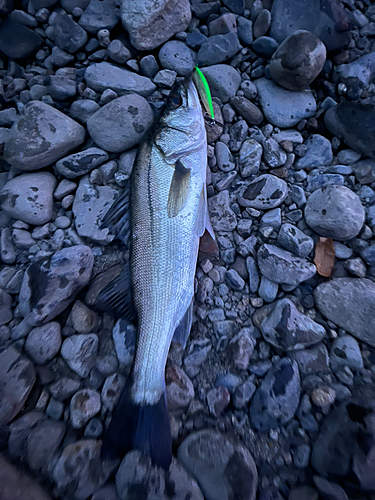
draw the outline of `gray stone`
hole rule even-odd
[[[77,153],[75,153],[67,157],[63,158],[56,163],[56,168],[63,176],[71,179],[77,177],[84,175],[108,160],[108,154],[104,151],[98,148],[93,147]]]
[[[233,57],[241,48],[237,35],[234,33],[228,33],[223,35],[217,35],[210,37],[202,43],[197,56],[197,66],[209,66],[219,64]]]
[[[66,427],[64,423],[50,420],[39,422],[30,432],[27,439],[27,461],[32,470],[42,470],[47,471],[49,467],[51,459],[53,459],[60,445],[66,431]]]
[[[171,38],[175,33],[185,31],[191,20],[191,12],[188,0],[184,0],[177,2],[170,0],[164,0],[160,1],[152,0],[131,0],[122,3],[121,12],[121,18],[123,26],[129,34],[131,44],[137,49],[143,51],[151,51]]]
[[[167,367],[165,372],[166,384],[166,392],[168,408],[171,411],[180,410],[189,406],[190,402],[194,399],[195,393],[194,388],[192,383],[186,374],[181,368],[171,362]]]
[[[293,351],[289,351],[289,356],[297,362],[301,375],[305,375],[314,374],[318,372],[326,373],[330,372],[329,361],[329,357],[327,349],[323,343],[317,345],[308,349],[304,349]]]
[[[262,273],[269,279],[277,283],[289,285],[295,287],[300,283],[309,279],[316,274],[316,266],[306,260],[295,256],[289,252],[281,249],[273,245],[265,244],[258,249],[258,265]]]
[[[212,36],[221,34],[225,34],[230,32],[237,33],[236,17],[231,13],[226,13],[215,19],[208,24],[209,36]]]
[[[159,53],[159,61],[163,68],[175,71],[178,76],[186,76],[191,74],[195,66],[195,58],[196,54],[184,43],[175,39],[164,44]]]
[[[234,289],[235,290],[242,290],[245,284],[244,280],[241,277],[235,269],[231,269],[226,272],[225,277],[226,282],[230,288]]]
[[[241,443],[232,441],[215,431],[207,429],[190,434],[179,447],[178,454],[179,461],[196,480],[200,486],[207,500],[225,500],[232,497],[241,500],[255,500],[258,478],[256,466],[250,453]]]
[[[134,355],[136,339],[136,330],[133,324],[129,321],[123,318],[117,321],[112,331],[112,335],[117,356],[119,362],[121,366],[128,366],[132,363]]]
[[[173,458],[168,471],[158,468],[152,466],[149,458],[142,455],[139,451],[133,450],[125,456],[116,474],[116,485],[120,500],[128,500],[135,491],[138,496],[141,491],[142,500],[167,499],[171,492],[171,485],[173,489],[173,496],[175,500],[203,500],[203,496],[195,480],[191,478],[183,467]]]
[[[246,137],[249,128],[247,124],[244,120],[238,120],[230,129],[230,140],[229,145],[231,152],[235,152],[239,151]]]
[[[131,93],[135,93],[145,97],[147,97],[153,93],[156,87],[149,78],[138,75],[135,73],[106,62],[101,62],[90,65],[85,72],[85,79],[89,87],[98,92],[102,92],[108,88],[116,92],[117,95],[122,96]]]
[[[253,139],[248,139],[243,142],[239,154],[239,166],[240,172],[242,177],[248,177],[255,174],[259,171],[262,154],[263,150],[262,145]]]
[[[356,162],[353,166],[356,178],[360,184],[370,184],[375,181],[375,160],[368,158],[367,159]]]
[[[22,170],[33,170],[42,168],[50,165],[83,143],[85,136],[85,132],[84,128],[68,117],[56,109],[42,102],[36,101],[32,101],[25,106],[24,111],[20,114],[10,130],[10,133],[4,147],[4,156],[7,162],[13,166]]]
[[[20,311],[30,326],[37,326],[43,324],[53,319],[64,310],[74,299],[76,295],[89,281],[94,259],[90,248],[82,245],[77,245],[58,251],[50,257],[42,259],[28,267],[24,275],[19,297],[19,305]]]
[[[144,98],[137,94],[131,94],[117,98],[105,105],[90,117],[87,122],[88,131],[95,142],[106,151],[115,152],[121,152],[131,148],[139,143],[148,131],[154,119],[152,109],[148,102]]]
[[[61,329],[59,323],[55,322],[51,322],[39,327],[33,328],[28,335],[25,345],[26,352],[33,360],[36,364],[43,364],[52,359],[59,351],[61,344]]]
[[[78,300],[74,303],[69,319],[75,332],[84,334],[97,331],[99,320],[98,316],[96,312],[90,309],[84,304]]]
[[[97,391],[90,389],[82,389],[75,394],[72,398],[70,404],[70,414],[71,424],[73,428],[78,429],[83,427],[86,423],[89,420],[96,415],[100,411],[101,407],[101,401],[99,393]]]
[[[236,95],[241,83],[241,76],[236,70],[236,69],[228,65],[222,64],[217,64],[203,69],[203,72],[209,84],[212,96],[220,99],[223,104],[227,103],[230,99]]]
[[[335,69],[339,76],[341,81],[347,85],[348,93],[351,99],[359,99],[361,96],[364,89],[366,89],[375,77],[375,56],[374,52],[371,52],[363,56],[348,64],[337,65]]]
[[[306,90],[297,92],[292,92],[282,88],[277,85],[272,81],[265,78],[261,78],[254,81],[257,88],[263,112],[267,120],[273,125],[282,128],[292,127],[302,120],[314,116],[316,109],[316,102],[310,90]]]
[[[241,370],[246,370],[249,364],[251,355],[252,355],[256,344],[256,340],[252,335],[252,330],[249,328],[242,328],[230,341],[228,345],[228,352],[230,353],[233,363],[235,367]]]
[[[253,380],[255,376],[251,376],[242,384],[237,387],[234,391],[232,399],[233,399],[233,404],[236,409],[242,409],[251,399],[254,393],[255,393],[256,387]]]
[[[349,498],[344,490],[341,486],[336,483],[329,482],[328,480],[314,475],[313,480],[316,488],[319,492],[323,499],[328,500],[349,500]]]
[[[253,40],[252,21],[244,17],[238,17],[237,21],[238,35],[240,42],[248,46],[252,44]]]
[[[101,221],[113,203],[117,196],[117,191],[109,186],[100,186],[91,184],[88,176],[84,176],[80,181],[75,197],[73,205],[73,213],[75,217],[75,224],[78,235],[84,237],[88,238],[98,243],[105,244],[110,243],[114,237],[109,232],[108,228],[101,229]]]
[[[233,157],[227,146],[223,142],[218,141],[215,145],[215,155],[217,160],[217,164],[220,170],[224,172],[228,172],[235,169],[235,165]]]
[[[84,11],[78,23],[81,26],[89,33],[95,35],[99,30],[104,29],[111,30],[115,27],[119,20],[119,13],[114,0],[90,0],[90,2]]]
[[[0,400],[0,425],[7,424],[20,412],[32,389],[36,379],[35,371],[31,362],[20,354],[14,347],[8,347],[0,353],[0,383],[2,396]]]
[[[177,73],[174,71],[167,69],[158,72],[154,78],[154,83],[163,88],[171,88],[173,85],[176,79]]]
[[[230,402],[230,394],[227,388],[222,386],[220,386],[209,390],[207,394],[207,403],[210,413],[213,417],[218,418],[229,404]]]
[[[230,200],[228,191],[225,190],[220,192],[216,195],[209,198],[208,201],[208,205],[211,221],[212,226],[215,231],[232,231],[236,228],[237,222],[236,216],[230,207]]]
[[[242,96],[236,96],[231,99],[230,103],[240,116],[246,120],[248,124],[253,125],[260,125],[263,121],[263,115],[259,108],[249,100]]]
[[[86,43],[88,38],[86,32],[83,28],[73,21],[73,19],[62,10],[53,12],[49,19],[49,24],[52,29],[49,35],[59,48],[70,53],[74,53],[83,48]]]
[[[263,9],[256,18],[254,24],[253,28],[253,32],[254,38],[258,38],[258,37],[266,35],[270,27],[271,23],[271,14],[269,10],[265,9]]]
[[[347,366],[355,370],[359,370],[363,369],[363,360],[360,348],[357,341],[353,337],[349,335],[345,335],[338,338],[333,341],[330,354],[330,359],[333,370],[343,366]]]
[[[319,38],[307,31],[300,30],[295,32],[282,42],[273,55],[269,67],[270,74],[276,83],[289,90],[294,91],[300,91],[308,88],[322,70],[326,59],[326,48]]]
[[[153,78],[159,70],[159,66],[154,56],[152,55],[148,55],[144,57],[143,57],[140,62],[140,67],[143,74],[150,78]]]
[[[314,247],[314,242],[312,238],[308,236],[302,231],[295,226],[287,223],[282,225],[280,231],[278,235],[277,241],[278,245],[287,250],[293,253],[299,257],[306,258],[311,252]]]
[[[374,267],[375,265],[375,246],[374,244],[366,248],[361,251],[361,256],[370,267]]]
[[[50,58],[51,61],[53,66],[62,67],[66,66],[74,60],[74,56],[73,55],[68,53],[56,46],[52,47],[52,52]]]
[[[252,50],[258,55],[263,58],[270,59],[280,44],[273,38],[268,36],[261,36],[252,42]],[[263,71],[257,76],[261,76],[265,73]],[[252,75],[254,78],[256,77],[252,71]]]
[[[0,26],[0,50],[7,56],[12,59],[23,59],[35,54],[39,49],[43,42],[42,38],[34,31],[29,29],[17,20],[7,17]]]
[[[37,225],[42,225],[51,220],[53,212],[53,192],[56,185],[56,179],[50,172],[39,172],[21,175],[12,179],[6,183],[0,192],[0,201],[2,210],[8,215],[13,218],[18,219],[30,224]]]
[[[270,430],[286,423],[294,417],[299,403],[300,393],[300,378],[297,363],[287,358],[281,358],[269,371],[252,398],[249,413],[252,426],[257,430],[261,432],[266,432]]]
[[[122,391],[125,385],[126,381],[125,377],[117,373],[108,376],[104,383],[101,394],[101,398],[102,402],[103,410],[107,410],[112,411],[115,407],[120,397]]]
[[[263,156],[264,160],[270,168],[274,168],[279,167],[285,164],[287,160],[287,156],[286,153],[273,138],[267,138],[263,143]]]
[[[59,401],[63,401],[67,399],[71,396],[76,392],[77,392],[80,386],[80,382],[67,377],[63,377],[49,387],[49,390],[53,397]]]
[[[280,208],[276,208],[267,212],[262,216],[261,221],[261,227],[271,227],[277,231],[280,229],[281,223],[281,210]]]
[[[357,278],[338,278],[332,281],[320,284],[316,289],[314,294],[316,306],[324,316],[337,325],[361,340],[375,347],[375,284],[371,281],[367,279]]]
[[[0,111],[0,126],[3,127],[12,126],[15,121],[17,117],[17,112],[15,108],[9,108]]]
[[[259,281],[260,281],[258,269],[254,258],[252,257],[247,257],[246,262],[246,266],[248,271],[249,277],[249,282],[250,290],[252,293],[256,293],[259,287]]]
[[[66,76],[55,75],[51,75],[46,78],[45,82],[48,94],[55,100],[63,101],[72,98],[76,93],[76,82],[70,78]]]
[[[295,350],[310,346],[321,341],[325,334],[325,328],[314,321],[307,316],[301,313],[296,307],[293,302],[288,299],[282,299],[277,302],[271,314],[266,317],[262,322],[260,328],[265,339],[270,343],[276,347],[283,350]]]
[[[13,264],[16,260],[16,253],[11,237],[11,233],[9,228],[4,228],[1,230],[0,243],[0,257],[3,263],[8,264]]]
[[[263,174],[246,186],[246,185],[242,188],[238,197],[238,202],[241,206],[254,208],[264,210],[276,208],[284,201],[288,193],[288,187],[285,181],[273,175],[267,174]]]
[[[70,368],[80,376],[83,378],[87,377],[91,369],[95,364],[98,345],[98,337],[94,334],[82,334],[80,335],[73,335],[65,339],[61,348],[61,354],[64,359]]]
[[[261,279],[260,285],[258,291],[258,295],[266,302],[270,302],[274,301],[277,295],[278,291],[278,284],[270,280],[264,276],[262,276]]]
[[[107,52],[109,57],[114,61],[120,64],[123,64],[128,61],[131,57],[131,53],[123,44],[120,39],[116,39],[111,42],[107,48]]]
[[[100,109],[99,104],[92,100],[88,99],[78,100],[73,102],[70,108],[69,112],[71,117],[80,122],[86,124],[89,117],[93,114]]]
[[[76,498],[80,500],[86,500],[105,483],[114,468],[113,462],[101,461],[100,457],[101,441],[87,439],[75,442],[65,447],[53,470],[53,478],[60,494],[72,498]]]
[[[311,195],[307,201],[305,209],[305,218],[308,225],[319,235],[345,241],[353,238],[359,234],[365,220],[365,211],[358,196],[345,186],[330,185],[315,191]]]
[[[305,143],[306,149],[306,153],[303,157],[298,159],[294,164],[294,168],[297,169],[316,167],[326,165],[330,165],[333,159],[333,155],[330,141],[321,135],[316,134],[309,137]]]
[[[319,189],[324,188],[330,186],[344,186],[344,177],[339,174],[322,174],[318,171],[314,170],[307,176],[307,181],[306,192],[313,192]]]

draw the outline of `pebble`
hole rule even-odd
[[[178,76],[186,76],[192,73],[195,66],[195,54],[184,42],[172,40],[164,44],[159,53],[159,60],[162,67],[176,72]]]
[[[168,40],[176,33],[185,31],[189,25],[191,20],[191,10],[189,0],[182,0],[176,4],[172,3],[171,0],[164,0],[156,2],[155,0],[146,0],[139,3],[138,0],[131,0],[121,5],[121,21],[123,26],[129,35],[131,44],[138,50],[143,51],[151,51]],[[137,12],[136,17],[133,12]]]
[[[100,411],[101,407],[101,401],[99,393],[94,390],[88,389],[83,389],[74,394],[71,400],[70,405],[70,414],[71,424],[73,428],[78,429],[83,427],[87,421],[96,415]]]
[[[336,483],[330,482],[326,479],[317,476],[313,476],[313,480],[316,488],[319,492],[323,498],[327,499],[338,500],[349,500],[347,495],[344,489],[340,485]]]
[[[228,345],[228,351],[232,358],[233,363],[235,367],[241,370],[246,370],[248,366],[256,344],[256,340],[251,334],[252,332],[250,328],[242,328],[230,341]]]
[[[36,32],[31,30],[15,19],[10,16],[0,25],[0,41],[1,51],[7,56],[14,60],[23,59],[28,57],[36,53],[42,45],[43,41],[41,37]]]
[[[285,164],[287,160],[287,156],[286,153],[273,138],[267,138],[263,143],[263,158],[264,160],[270,168],[274,168],[279,167]]]
[[[62,377],[48,388],[50,392],[55,399],[59,401],[63,401],[69,398],[75,393],[77,392],[80,386],[80,382],[77,381],[71,378],[66,377]]]
[[[305,143],[306,149],[305,155],[297,160],[294,165],[295,169],[309,168],[332,164],[333,156],[332,148],[330,141],[326,138],[318,134],[314,134],[309,137]]]
[[[88,376],[91,369],[95,364],[98,347],[98,337],[94,334],[82,334],[78,335],[73,335],[65,339],[61,348],[61,354],[64,359],[71,369],[84,379]]]
[[[349,98],[352,100],[358,100],[361,96],[364,89],[366,89],[373,79],[375,75],[375,60],[374,53],[372,52],[362,56],[348,64],[343,64],[336,66],[336,71],[339,76],[341,82],[346,83]]]
[[[55,322],[51,322],[42,326],[34,328],[30,331],[26,340],[25,347],[27,354],[32,358],[34,362],[41,365],[54,358],[57,353],[59,352],[61,344],[61,329],[59,323]]]
[[[177,73],[168,69],[166,69],[158,72],[154,78],[154,83],[158,85],[159,87],[164,88],[171,88],[173,85],[176,79]]]
[[[254,38],[257,38],[266,35],[270,27],[271,23],[271,14],[269,10],[265,9],[263,9],[259,14],[256,19],[253,26],[253,32]]]
[[[178,458],[183,466],[198,483],[204,495],[207,500],[225,500],[231,497],[241,500],[255,500],[258,480],[257,470],[253,458],[247,449],[242,444],[230,440],[223,435],[213,430],[207,429],[190,434],[183,442],[178,449]]]
[[[90,99],[84,99],[78,100],[73,102],[70,108],[69,112],[71,117],[80,122],[86,124],[89,117],[99,110],[100,108],[99,104],[94,101]]]
[[[264,276],[262,276],[261,279],[260,285],[258,291],[259,296],[266,302],[272,302],[276,298],[278,291],[278,284],[270,280]]]
[[[245,45],[249,46],[252,44],[253,40],[253,26],[252,21],[244,17],[238,17],[237,19],[237,23],[238,35],[240,42]]]
[[[224,172],[228,172],[235,169],[235,165],[233,157],[228,147],[222,142],[218,141],[215,146],[215,153],[217,160],[217,164],[220,170]]]
[[[11,233],[9,228],[4,228],[1,230],[0,243],[0,257],[3,263],[8,264],[13,264],[16,260],[16,253],[11,237]]]
[[[48,37],[52,39],[60,49],[68,52],[69,53],[74,53],[81,49],[86,43],[88,39],[86,31],[73,20],[63,9],[59,11],[55,11],[49,18],[49,26]]]
[[[116,39],[112,41],[111,41],[107,48],[107,52],[109,57],[115,62],[121,64],[123,64],[127,62],[131,57],[131,53],[123,44],[120,39]]]
[[[311,32],[303,30],[298,30],[285,39],[277,49],[273,55],[269,67],[270,75],[276,83],[289,90],[294,91],[300,91],[308,88],[322,70],[326,59],[326,48],[320,39]]]
[[[230,393],[226,387],[221,386],[212,389],[208,391],[207,396],[207,402],[210,413],[214,417],[218,418],[229,404],[230,402]]]
[[[87,125],[90,135],[97,145],[107,151],[114,152],[121,152],[131,148],[139,143],[145,135],[153,122],[154,116],[151,107],[145,99],[139,95],[135,94],[130,94],[113,100],[101,108],[88,118]]]
[[[36,375],[32,363],[27,358],[23,356],[13,347],[9,347],[0,352],[0,382],[2,389],[2,397],[0,400],[0,425],[7,424],[21,411],[34,385],[36,379]]]
[[[83,143],[85,136],[85,131],[83,127],[78,124],[73,120],[51,106],[39,101],[32,101],[25,106],[23,113],[10,129],[10,133],[4,147],[4,156],[7,162],[11,165],[22,170],[28,171],[42,168],[50,165],[64,156]]]
[[[35,427],[31,429],[27,439],[27,461],[32,470],[42,470],[47,471],[49,467],[50,462],[56,454],[66,431],[65,423],[53,421],[48,419],[48,420],[39,422]]]
[[[257,88],[262,110],[267,120],[273,125],[282,128],[287,128],[292,127],[302,120],[314,116],[316,111],[316,102],[310,90],[305,90],[297,92],[292,92],[279,86],[272,81],[265,78],[261,78],[254,81]]]
[[[230,129],[230,138],[229,147],[231,152],[235,152],[239,151],[246,137],[249,128],[247,124],[244,120],[238,120]]]
[[[327,407],[334,403],[336,396],[334,389],[328,386],[322,386],[317,388],[312,391],[311,398],[312,402],[317,406],[322,408]]]
[[[317,323],[307,316],[301,313],[296,307],[290,299],[282,299],[277,301],[272,311],[262,322],[260,328],[264,339],[276,347],[283,350],[295,350],[311,346],[321,341],[325,335],[325,328]]]
[[[281,249],[274,245],[264,244],[258,249],[258,265],[261,271],[261,273],[271,280],[277,283],[289,285],[295,287],[300,283],[309,279],[316,274],[316,269],[314,265],[306,260],[295,256],[289,252]]]
[[[215,231],[232,231],[236,228],[237,222],[236,216],[230,207],[230,200],[228,191],[224,190],[213,196],[208,199],[208,205],[211,221],[212,226]]]
[[[370,345],[375,346],[374,325],[375,314],[371,313],[375,310],[375,285],[372,281],[362,278],[337,278],[330,282],[320,284],[315,290],[314,295],[317,308],[325,317],[356,337]]]
[[[334,340],[332,344],[330,354],[330,358],[331,364],[334,370],[340,367],[344,366],[348,366],[355,370],[363,370],[363,360],[360,348],[358,342],[351,335],[345,335]]]
[[[273,175],[267,174],[263,174],[250,183],[242,189],[238,197],[238,202],[241,206],[254,208],[262,210],[272,209],[278,207],[286,199],[288,192],[288,187],[285,181]]]
[[[212,36],[221,34],[225,34],[230,32],[237,33],[236,17],[232,13],[227,13],[212,21],[208,24],[209,36]]]
[[[91,34],[97,34],[100,38],[100,30],[110,31],[118,24],[118,14],[115,2],[112,0],[90,0],[90,1],[80,18],[79,23],[85,30]]]
[[[74,331],[78,333],[85,334],[96,331],[99,323],[99,319],[98,314],[94,311],[90,309],[84,304],[80,301],[78,299],[74,304],[71,311],[70,318]]]
[[[172,363],[167,366],[165,374],[166,382],[166,390],[168,409],[171,411],[187,408],[192,400],[194,399],[195,393],[193,385],[189,378],[186,374],[183,369]]]
[[[305,375],[317,373],[325,373],[330,371],[329,364],[329,357],[328,352],[324,344],[321,343],[316,346],[312,347],[308,349],[303,349],[294,351],[290,351],[289,356],[297,362],[301,375]]]
[[[241,76],[236,70],[236,69],[228,65],[222,64],[216,64],[203,69],[203,73],[209,84],[212,96],[220,99],[223,104],[227,103],[230,99],[236,95],[241,83]]]
[[[196,64],[200,67],[203,66],[209,66],[222,63],[234,56],[241,48],[237,35],[234,33],[228,33],[223,35],[218,35],[212,36],[203,42],[198,52]]]
[[[300,393],[300,378],[297,363],[287,358],[282,358],[272,367],[265,377],[256,391],[251,401],[249,414],[251,423],[254,428],[262,433],[278,427],[288,422],[294,417],[299,403]]]
[[[67,77],[63,76],[55,75],[49,75],[45,80],[47,92],[54,100],[64,101],[71,98],[75,96],[76,92],[76,82]]]
[[[338,240],[349,240],[357,236],[361,229],[365,220],[365,211],[358,196],[352,191],[345,186],[329,185],[313,192],[307,201],[305,209],[305,219],[308,225],[317,233],[321,236],[329,237]]]
[[[240,97],[236,96],[231,99],[230,102],[231,105],[244,120],[250,125],[260,125],[263,120],[263,115],[259,108],[254,104],[250,101],[244,97],[240,96]]]
[[[242,177],[248,177],[251,175],[257,174],[259,170],[263,151],[262,145],[253,139],[248,139],[243,142],[239,154],[239,166],[240,172]]]
[[[121,366],[128,366],[132,363],[134,355],[136,339],[136,330],[133,324],[126,319],[122,318],[117,321],[113,328],[112,332],[112,336],[117,357],[119,362]]]
[[[314,243],[313,239],[295,226],[291,224],[287,223],[282,225],[278,234],[277,241],[278,245],[283,248],[291,252],[299,257],[306,258],[310,254],[314,247]]]
[[[20,311],[30,326],[37,326],[53,319],[64,310],[74,300],[75,296],[89,281],[93,264],[93,256],[90,248],[83,245],[78,245],[62,249],[51,256],[40,260],[27,268],[24,275],[19,296],[19,303]]]
[[[252,42],[252,50],[258,55],[263,58],[270,59],[278,47],[279,45],[277,41],[273,38],[268,36],[261,36]],[[265,73],[262,71],[259,75],[254,75],[253,71],[251,75],[255,78],[263,75]]]
[[[71,179],[78,177],[87,173],[96,168],[109,159],[107,153],[99,148],[93,147],[94,148],[89,148],[81,152],[76,153],[61,159],[56,164],[56,169],[65,177]]]

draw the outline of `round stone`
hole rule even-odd
[[[365,218],[365,210],[361,203],[360,198],[348,188],[344,186],[333,185],[329,185],[313,192],[307,201],[305,209],[305,218],[308,225],[319,235],[342,241],[349,240],[357,236],[363,225]]]
[[[318,37],[308,31],[302,30],[298,30],[281,43],[273,55],[269,67],[271,77],[280,85],[288,90],[297,91],[306,89],[322,70],[326,59],[326,50],[325,46]]]
[[[164,44],[159,53],[159,59],[160,63],[164,68],[175,71],[180,76],[187,76],[193,71],[195,64],[195,54],[184,42],[173,40]]]
[[[238,202],[241,206],[264,210],[276,208],[284,201],[288,193],[288,187],[285,181],[273,175],[265,174],[260,176],[243,188],[238,198]]]
[[[43,364],[53,358],[59,351],[61,344],[61,329],[59,323],[55,322],[51,322],[31,330],[27,338],[25,346],[26,351],[37,364]]]
[[[83,427],[86,422],[93,417],[100,411],[101,407],[101,401],[99,393],[93,390],[89,389],[84,389],[77,392],[72,398],[70,405],[70,411],[71,421],[73,428],[79,428]]]

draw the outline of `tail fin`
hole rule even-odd
[[[100,456],[104,459],[122,458],[126,453],[132,449],[136,449],[150,457],[153,464],[168,469],[171,462],[172,454],[172,444],[165,393],[155,405],[136,405],[131,398],[131,378],[129,377],[104,438]]]

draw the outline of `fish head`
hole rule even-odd
[[[173,86],[160,119],[154,138],[155,142],[163,154],[167,162],[174,162],[182,156],[203,146],[206,142],[206,132],[202,109],[198,93],[192,78],[187,78]]]

